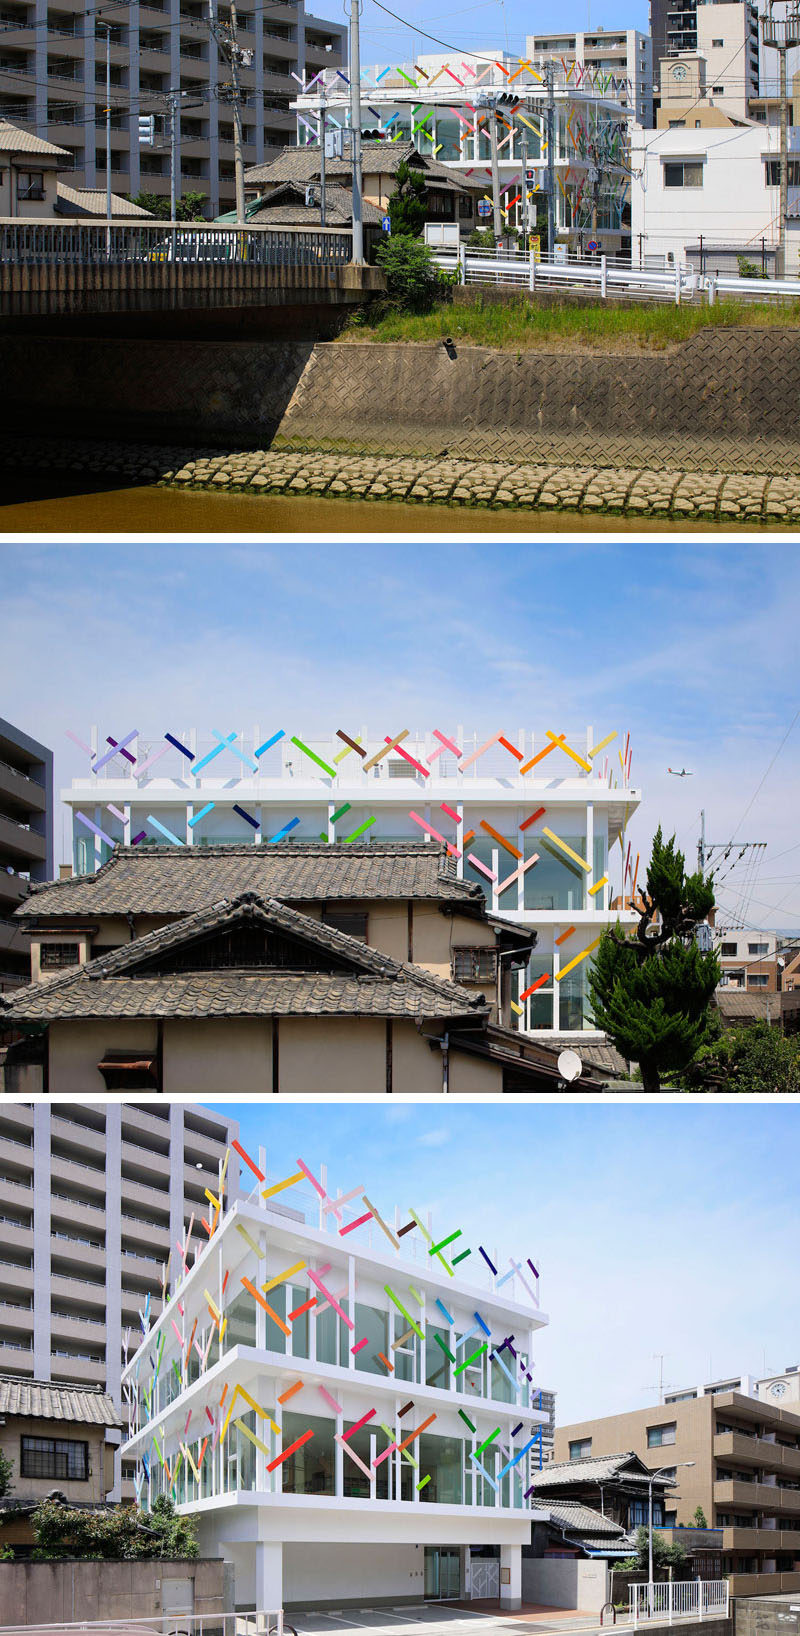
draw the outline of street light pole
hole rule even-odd
[[[666,1471],[674,1469],[681,1469],[695,1466],[695,1461],[678,1462],[675,1467],[656,1468],[650,1475],[648,1481],[648,1609],[651,1617],[653,1612],[653,1588],[654,1584],[653,1577],[654,1570],[653,1555],[653,1485],[656,1478],[663,1475]]]
[[[326,154],[325,150],[326,132],[326,91],[323,79],[320,101],[319,125],[320,161],[320,225],[323,229],[326,225]]]
[[[359,25],[360,17],[360,0],[350,0],[350,99],[352,178],[352,264],[360,264],[364,262],[363,233],[361,149],[360,43]]]
[[[555,240],[555,176],[554,167],[555,119],[554,86],[554,65],[549,60],[545,66],[547,97],[547,210],[548,232],[548,258],[551,262],[554,258]]]

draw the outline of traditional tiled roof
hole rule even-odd
[[[57,183],[57,200],[56,207],[60,214],[69,214],[72,209],[77,215],[106,219],[107,197],[105,189],[72,188],[60,180]],[[156,220],[152,213],[137,205],[123,196],[111,193],[112,218],[132,218],[148,220]]]
[[[444,849],[421,842],[338,845],[286,842],[262,845],[187,847],[119,847],[97,873],[56,882],[36,884],[19,909],[19,918],[72,917],[82,919],[121,914],[183,916],[248,890],[284,902],[399,900],[432,900],[484,918],[486,901],[478,884],[458,880]]]
[[[297,1015],[355,1015],[452,1018],[489,1016],[484,996],[476,996],[418,966],[395,961],[365,943],[271,899],[261,899],[251,891],[230,902],[224,900],[49,980],[0,997],[0,1014],[12,1021],[40,1022],[93,1017],[165,1017]],[[245,922],[262,926],[265,933],[283,933],[319,955],[321,969],[187,969],[187,953],[198,940]],[[174,954],[179,970],[169,971],[169,954]]]
[[[615,1047],[608,1041],[588,1040],[584,1041],[574,1034],[548,1037],[548,1043],[559,1051],[566,1049],[577,1050],[585,1065],[608,1075],[626,1075],[628,1070],[628,1064]]]
[[[365,175],[380,174],[392,177],[403,159],[422,171],[429,182],[437,186],[468,194],[469,190],[454,172],[433,158],[418,152],[411,140],[385,141],[367,140],[362,142],[362,170]],[[296,180],[304,183],[318,178],[320,173],[319,147],[287,147],[272,159],[245,172],[245,181],[248,185]],[[326,177],[332,181],[338,178],[351,178],[352,162],[347,158],[326,160]]]
[[[760,1021],[779,1022],[781,1013],[781,994],[762,991],[737,991],[727,987],[715,990],[713,1001],[724,1020],[733,1024]]]
[[[305,202],[305,182],[287,181],[257,202],[258,208],[248,209],[247,222],[259,225],[320,225],[321,212],[319,202],[309,206]],[[330,185],[326,183],[326,226],[349,226],[352,222],[352,194],[350,190],[338,185]],[[383,212],[365,199],[362,203],[362,219],[365,226],[381,226]]]
[[[598,1483],[641,1484],[647,1486],[651,1476],[644,1463],[634,1451],[609,1456],[592,1456],[570,1461],[548,1464],[531,1475],[531,1485],[537,1494],[566,1485],[575,1486]],[[656,1478],[658,1486],[670,1487],[670,1479]]]
[[[6,120],[0,119],[0,151],[27,154],[43,159],[63,160],[69,164],[70,156],[68,151],[51,143],[29,131]]]
[[[622,1538],[625,1534],[625,1529],[598,1511],[585,1505],[578,1501],[558,1500],[548,1500],[544,1508],[548,1511],[552,1519],[569,1531],[578,1531],[583,1534],[603,1536],[609,1540]]]
[[[80,1386],[60,1385],[0,1375],[0,1417],[13,1415],[84,1424],[93,1424],[117,1427],[123,1423],[109,1395]]]

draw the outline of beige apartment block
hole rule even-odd
[[[674,1511],[667,1495],[667,1525],[690,1526],[700,1505],[709,1527],[722,1529],[722,1572],[730,1577],[732,1595],[800,1591],[800,1415],[732,1391],[723,1391],[556,1429],[554,1459],[559,1462],[634,1450],[651,1471],[675,1472]]]
[[[105,1390],[119,1409],[126,1332],[134,1349],[141,1330],[139,1314],[150,1300],[150,1314],[160,1313],[164,1265],[194,1215],[191,1243],[197,1248],[206,1238],[201,1224],[207,1205],[204,1189],[215,1186],[228,1143],[238,1130],[237,1123],[189,1105],[88,1104],[30,1104],[0,1103],[0,1176],[3,1192],[0,1256],[0,1373],[20,1381]]]

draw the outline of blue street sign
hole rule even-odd
[[[384,232],[389,233],[391,232],[391,220],[389,215],[385,214],[382,219],[382,228]]]
[[[489,217],[492,213],[492,204],[488,201],[482,199],[478,201],[477,208],[478,216],[482,218]]]

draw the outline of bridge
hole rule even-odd
[[[328,320],[386,288],[380,268],[351,263],[352,237],[350,229],[209,226],[179,223],[150,223],[145,226],[65,223],[0,218],[0,321],[6,329],[23,320],[123,319],[133,316],[251,312],[272,308],[311,309]]]

